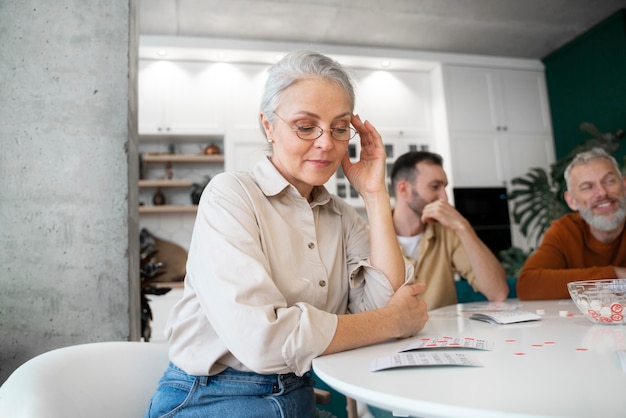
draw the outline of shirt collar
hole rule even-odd
[[[285,179],[267,157],[259,161],[255,166],[253,170],[253,175],[264,194],[269,197],[278,195],[286,189],[293,193],[298,193],[296,189]],[[339,206],[333,197],[324,186],[314,186],[312,193],[313,199],[310,205],[312,208],[329,204],[329,207],[338,214],[342,214]]]

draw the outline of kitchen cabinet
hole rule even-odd
[[[452,178],[455,187],[508,187],[512,178],[518,177],[528,172],[530,168],[539,167],[549,170],[550,165],[554,160],[553,139],[548,135],[534,135],[512,134],[503,135],[491,134],[459,133],[451,137]]]
[[[369,120],[379,132],[388,132],[394,135],[398,132],[416,132],[427,137],[432,134],[433,126],[432,83],[429,72],[407,71],[380,71],[360,69],[352,69],[351,73],[356,85],[355,93],[356,97],[355,113],[361,116],[362,120]]]
[[[226,110],[223,115],[224,121],[222,124],[225,130],[232,129],[249,129],[260,133],[259,118],[259,109],[267,75],[268,65],[260,64],[238,64],[229,66],[229,71],[222,75],[223,82],[228,86],[227,93],[224,97],[220,98],[221,102],[221,106]]]
[[[551,164],[555,161],[553,141],[544,74],[542,70],[535,70],[443,65],[443,76],[451,162],[451,182],[454,187],[506,187],[509,192],[512,179],[523,175],[532,168],[539,167],[549,170]],[[528,244],[513,221],[511,230],[513,245],[527,249]]]
[[[522,175],[534,166],[547,169],[554,160],[554,148],[543,72],[538,70],[499,69],[444,65],[444,85],[452,166],[452,181],[455,187],[507,186],[512,178]]]
[[[139,64],[138,89],[138,129],[140,134],[163,135],[181,135],[216,134],[223,133],[224,108],[222,99],[228,95],[228,84],[222,81],[220,74],[223,70],[218,64],[195,62],[174,62],[141,60]]]
[[[500,69],[447,65],[444,69],[444,79],[449,127],[451,131],[476,132],[503,132],[552,134],[544,72],[536,70]]]

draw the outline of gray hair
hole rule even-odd
[[[564,175],[568,191],[572,190],[571,189],[570,184],[570,179],[572,168],[578,165],[586,164],[596,159],[603,158],[609,161],[618,173],[622,173],[621,172],[620,168],[615,158],[606,152],[604,149],[596,147],[588,151],[582,152],[577,154],[568,165],[565,170]]]
[[[272,122],[275,118],[274,112],[280,103],[282,92],[296,82],[305,79],[317,77],[322,77],[336,83],[345,90],[349,97],[351,105],[351,112],[354,112],[355,100],[355,95],[353,82],[349,74],[340,63],[318,52],[307,50],[297,50],[288,54],[270,68],[268,77],[265,86],[260,107],[260,111],[268,121]],[[266,134],[261,125],[262,133]]]

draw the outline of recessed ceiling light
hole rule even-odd
[[[161,49],[157,51],[157,55],[163,57],[167,55],[167,51],[162,49]]]
[[[384,60],[381,62],[381,66],[384,68],[385,68],[389,67],[390,63],[390,61],[388,60]]]

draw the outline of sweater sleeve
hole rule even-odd
[[[517,282],[517,294],[519,299],[524,300],[564,299],[570,297],[566,284],[573,281],[609,278],[616,278],[616,274],[612,265],[599,265],[591,266],[578,265],[571,260],[583,260],[586,246],[582,233],[569,218],[566,222],[558,221],[553,223],[544,236],[542,243],[537,249],[527,260],[524,265]]]

